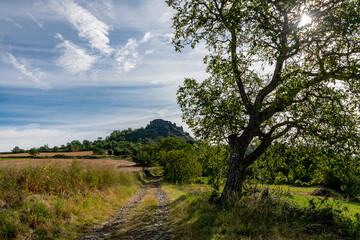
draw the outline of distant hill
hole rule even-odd
[[[129,129],[120,131],[117,130],[112,132],[108,139],[118,141],[116,142],[122,141],[126,141],[135,143],[136,142],[141,142],[146,139],[151,139],[157,141],[163,138],[170,137],[174,137],[185,141],[193,138],[189,134],[185,132],[181,126],[179,127],[174,123],[161,119],[155,119],[148,124],[145,128],[141,128],[133,130]]]
[[[108,150],[113,150],[116,148],[137,150],[135,149],[142,145],[150,145],[157,144],[162,138],[173,137],[186,141],[192,139],[190,135],[184,131],[182,127],[178,127],[175,123],[161,119],[155,119],[148,124],[145,128],[133,129],[118,130],[114,131],[104,139],[100,137],[94,141],[85,140],[82,142],[74,140],[58,147],[49,148],[47,144],[36,149],[40,152],[66,152],[89,151],[98,151],[99,149]],[[10,153],[24,153],[29,151],[27,151],[16,146]]]

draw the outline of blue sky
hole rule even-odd
[[[109,135],[114,130],[146,126],[152,119],[161,118],[175,122],[186,127],[181,121],[181,112],[176,102],[176,90],[186,76],[201,80],[207,77],[202,59],[207,51],[201,47],[196,49],[186,48],[180,53],[176,53],[171,42],[172,33],[171,24],[172,11],[163,0],[13,0],[0,2],[0,151],[10,151],[16,146],[27,149],[47,144],[51,147],[55,145],[60,145],[73,140],[92,140]]]

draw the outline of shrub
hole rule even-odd
[[[155,147],[151,146],[144,146],[137,154],[137,155],[133,157],[134,162],[143,167],[144,169],[148,167],[154,166],[156,165],[155,154]]]
[[[35,157],[39,154],[38,150],[35,148],[31,148],[29,151],[30,156]]]
[[[177,183],[189,183],[194,182],[200,177],[202,173],[202,169],[196,154],[183,150],[174,150],[170,151],[161,153],[161,160],[162,166],[164,170],[164,174],[166,179]]]
[[[113,153],[115,156],[120,156],[122,152],[122,151],[119,147],[115,147],[117,148],[114,148]]]
[[[95,155],[104,155],[105,154],[105,150],[101,148],[95,148],[92,150]]]
[[[199,162],[201,163],[203,171],[203,176],[208,177],[208,182],[217,192],[225,179],[226,174],[228,165],[229,154],[230,154],[229,150],[226,146],[222,145],[212,145],[203,141],[199,146],[199,157],[200,155]]]

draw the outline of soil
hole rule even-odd
[[[169,206],[168,206],[166,193],[159,186],[158,182],[159,178],[154,178],[144,185],[138,193],[122,208],[109,220],[101,224],[96,226],[84,236],[78,239],[82,240],[113,239],[136,240],[170,240],[171,236],[169,228],[167,225],[167,220],[169,212]]]

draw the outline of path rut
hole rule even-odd
[[[78,239],[80,240],[114,239],[135,240],[140,240],[144,239],[149,240],[171,240],[171,234],[167,222],[169,211],[166,194],[159,186],[158,182],[159,178],[154,178],[144,185],[140,190],[127,204],[114,214],[112,218],[102,224],[95,226],[88,234]],[[157,205],[146,206],[151,201]],[[152,212],[150,216],[148,212]],[[148,217],[143,218],[144,215]]]

